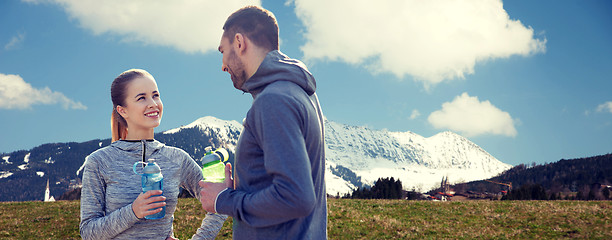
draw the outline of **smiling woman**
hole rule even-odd
[[[111,122],[112,134],[112,144],[97,150],[85,158],[82,177],[80,234],[85,239],[115,238],[120,239],[174,239],[173,224],[173,215],[176,210],[181,187],[197,198],[201,198],[198,182],[203,179],[200,166],[183,150],[165,145],[154,139],[154,129],[160,125],[163,112],[163,106],[155,79],[147,71],[139,69],[131,69],[120,74],[111,85],[111,97],[113,104],[113,110]],[[215,238],[227,216],[207,214],[194,236],[194,239],[210,239]],[[157,166],[156,172],[162,174],[161,186],[153,190],[142,185],[134,163],[149,161],[143,172],[147,173],[149,166]]]
[[[163,111],[163,106],[155,79],[147,71],[139,69],[131,69],[120,74],[113,82],[111,86],[111,97],[113,104],[113,109],[111,121],[112,137],[113,142],[120,139],[129,140],[152,139],[154,135],[154,128],[160,125]]]

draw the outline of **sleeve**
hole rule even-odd
[[[135,224],[138,220],[131,208],[131,204],[112,212],[108,215],[105,214],[106,204],[105,194],[106,188],[102,174],[98,162],[95,158],[90,155],[86,159],[83,175],[82,182],[81,202],[80,213],[81,218],[80,225],[80,234],[83,239],[111,239]]]
[[[316,198],[311,172],[311,167],[304,139],[303,119],[305,115],[305,107],[292,97],[279,94],[261,94],[253,104],[252,122],[247,115],[247,124],[251,125],[252,132],[264,153],[264,165],[266,172],[273,177],[272,184],[256,192],[246,192],[238,190],[228,190],[221,193],[216,203],[219,213],[227,214],[253,227],[264,227],[278,224],[309,215],[314,209]]]
[[[184,153],[185,159],[183,163],[181,178],[181,186],[188,191],[199,200],[201,198],[200,193],[200,188],[198,182],[203,179],[201,169],[197,163],[186,153]],[[200,239],[215,239],[222,227],[227,217],[226,215],[207,213],[196,233],[192,237],[193,240]]]

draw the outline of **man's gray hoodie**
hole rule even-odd
[[[327,208],[325,184],[324,121],[318,99],[315,93],[316,83],[314,78],[302,62],[290,58],[278,51],[271,51],[265,58],[254,75],[244,83],[242,90],[251,94],[254,100],[243,124],[244,129],[240,136],[235,155],[235,190],[227,189],[218,196],[215,207],[218,212],[234,217],[233,235],[235,239],[327,239]]]

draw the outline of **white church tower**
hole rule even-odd
[[[49,179],[47,181],[46,190],[45,188],[45,193],[44,202],[54,202],[55,200],[53,196],[50,196]]]

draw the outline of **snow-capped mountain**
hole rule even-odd
[[[325,131],[326,153],[326,181],[328,193],[333,195],[337,193],[343,194],[348,193],[362,184],[371,185],[380,177],[393,177],[402,181],[405,189],[416,189],[424,191],[437,186],[443,177],[448,177],[452,182],[478,180],[492,177],[511,167],[495,158],[474,143],[463,137],[451,132],[443,132],[428,138],[423,137],[411,132],[390,132],[382,130],[374,130],[364,127],[354,127],[326,120]],[[211,117],[203,117],[186,126],[164,132],[164,134],[172,134],[184,129],[198,128],[217,138],[233,153],[239,134],[242,130],[242,125],[235,121],[226,121]]]
[[[409,132],[392,132],[352,126],[326,121],[325,127],[326,157],[326,179],[327,193],[332,195],[349,193],[358,186],[371,185],[379,178],[393,177],[401,180],[404,189],[426,191],[438,185],[443,177],[447,177],[452,183],[490,178],[512,167],[496,159],[474,143],[452,132],[443,132],[428,138]],[[54,143],[44,144],[29,150],[23,150],[10,153],[0,153],[0,201],[22,201],[42,199],[46,179],[50,181],[51,194],[57,199],[65,192],[79,185],[82,166],[87,155],[96,150],[110,144],[110,139],[96,139],[86,142]],[[166,145],[178,147],[190,154],[197,161],[204,155],[206,146],[224,147],[230,151],[230,159],[232,159],[239,136],[243,129],[242,125],[236,121],[227,121],[211,117],[203,117],[185,126],[155,134],[155,138]]]
[[[236,121],[230,121],[222,120],[211,116],[207,116],[198,119],[190,124],[163,132],[162,134],[170,135],[186,129],[198,129],[205,135],[211,138],[216,139],[220,142],[216,146],[222,146],[228,149],[229,151],[234,152],[239,136],[243,129],[242,124]]]
[[[372,185],[378,178],[393,177],[402,181],[404,189],[426,191],[439,185],[443,177],[448,177],[451,182],[458,182],[485,179],[492,177],[510,168],[511,165],[503,163],[469,140],[457,134],[448,131],[426,138],[412,132],[391,132],[383,130],[374,130],[364,127],[355,127],[328,121],[325,130],[327,172],[326,179],[328,193],[333,195],[337,193],[343,194],[349,192],[360,184]],[[353,171],[348,178],[337,173],[340,165],[344,172]],[[355,177],[360,179],[355,182]]]

